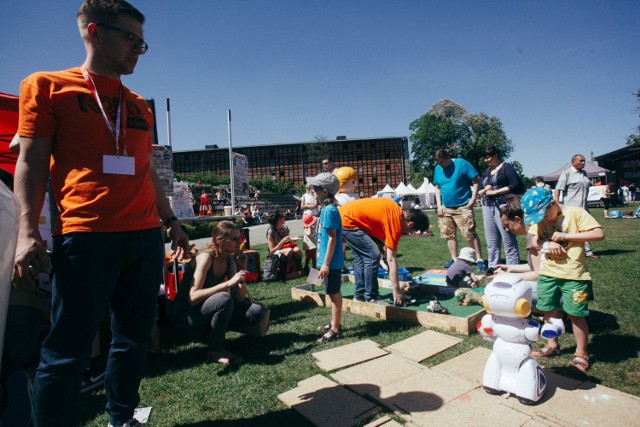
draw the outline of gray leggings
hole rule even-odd
[[[262,305],[252,302],[248,297],[238,303],[234,301],[232,295],[226,292],[218,292],[205,300],[202,304],[191,307],[176,323],[177,328],[181,330],[187,330],[193,334],[197,334],[208,330],[208,351],[224,351],[224,342],[226,331],[230,328],[251,325],[260,321],[265,310]]]

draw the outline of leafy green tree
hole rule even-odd
[[[524,174],[523,168],[522,164],[518,161],[514,160],[509,162],[514,168],[522,180],[524,185],[525,189],[527,189],[535,185],[535,176],[534,178],[526,177]]]
[[[315,142],[307,144],[305,144],[306,149],[307,161],[308,164],[321,163],[321,161],[329,155],[329,143],[327,142],[327,138],[323,135],[316,135],[314,138]]]
[[[470,162],[480,173],[486,166],[482,160],[484,149],[489,146],[494,146],[500,150],[504,158],[508,158],[513,150],[513,146],[511,140],[507,138],[499,118],[482,113],[476,114],[470,114],[460,105],[449,99],[443,99],[435,104],[422,116],[410,124],[409,128],[413,133],[409,138],[412,144],[412,150],[414,157],[412,164],[412,180],[422,176],[432,177],[435,166],[435,152],[439,149],[447,149],[452,158],[457,157],[463,158]]]
[[[627,137],[627,143],[628,145],[632,145],[640,143],[640,126],[639,124],[636,128],[635,133],[632,134]],[[638,90],[635,94],[635,95],[640,103],[640,90]],[[640,116],[640,107],[637,107],[636,110],[639,114],[639,118]]]

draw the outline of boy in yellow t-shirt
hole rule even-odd
[[[525,225],[531,225],[528,233],[538,238],[536,245],[543,254],[538,281],[537,296],[537,308],[545,313],[545,320],[559,317],[560,308],[567,314],[573,325],[573,330],[576,342],[576,351],[569,366],[585,373],[590,367],[587,348],[589,331],[587,323],[589,291],[591,287],[591,277],[585,266],[585,242],[603,240],[605,236],[602,228],[594,218],[585,210],[579,207],[562,206],[555,201],[550,191],[543,188],[532,188],[521,199]],[[550,357],[559,355],[559,346],[557,338],[549,340],[546,347],[535,352],[540,357]]]

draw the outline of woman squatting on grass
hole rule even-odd
[[[211,361],[226,365],[242,363],[243,358],[225,350],[224,345],[226,331],[231,327],[239,327],[253,325],[259,322],[268,322],[267,311],[263,306],[252,301],[247,295],[245,270],[239,270],[235,255],[241,254],[240,247],[242,241],[241,230],[237,225],[229,221],[220,221],[213,227],[212,242],[187,265],[175,299],[171,308],[171,316],[177,330],[197,336],[203,332],[208,332],[208,357]]]

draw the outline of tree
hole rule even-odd
[[[627,145],[632,145],[640,143],[640,126],[639,124],[636,128],[635,133],[632,134],[627,137]],[[635,94],[635,95],[640,103],[640,90],[638,90]],[[639,114],[639,118],[640,116],[640,107],[637,107],[636,110]]]
[[[311,164],[316,163],[321,163],[321,161],[329,155],[329,145],[327,139],[324,135],[315,135],[314,138],[315,142],[306,145],[307,163]]]
[[[422,116],[410,124],[409,128],[413,133],[409,138],[412,144],[412,149],[414,156],[412,163],[412,180],[421,176],[432,176],[435,168],[435,152],[439,149],[447,149],[452,158],[459,157],[466,159],[480,172],[486,167],[483,161],[483,154],[485,147],[494,146],[499,149],[503,157],[507,159],[513,150],[513,146],[511,140],[507,138],[499,118],[482,113],[476,114],[470,114],[461,106],[449,99],[443,99],[435,104]]]

